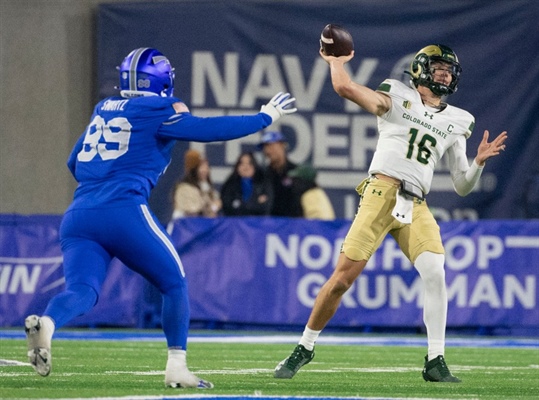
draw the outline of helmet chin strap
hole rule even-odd
[[[450,94],[450,90],[449,89],[446,85],[442,85],[435,82],[430,82],[427,87],[437,96],[445,96]]]

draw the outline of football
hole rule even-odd
[[[321,34],[320,43],[321,49],[324,54],[338,57],[348,55],[354,50],[354,46],[352,36],[346,29],[341,26],[333,24],[327,24],[324,28]]]

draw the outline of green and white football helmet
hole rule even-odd
[[[457,56],[453,50],[444,45],[437,44],[427,46],[421,49],[414,57],[411,63],[410,68],[411,81],[416,88],[419,85],[428,87],[436,96],[444,96],[452,94],[457,91],[457,87],[462,69],[459,63]],[[451,70],[452,80],[448,86],[434,81],[433,77],[432,62],[441,62],[450,66]]]

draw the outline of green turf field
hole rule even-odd
[[[188,360],[191,370],[214,383],[216,387],[210,391],[191,389],[165,389],[163,383],[166,358],[165,342],[149,341],[136,342],[55,340],[53,344],[53,371],[48,378],[39,377],[29,365],[0,367],[0,399],[42,398],[65,398],[143,396],[174,396],[182,394],[200,394],[225,395],[383,397],[395,398],[508,399],[539,399],[539,351],[515,348],[447,348],[446,359],[452,372],[464,381],[459,384],[426,383],[421,379],[421,370],[425,349],[421,347],[368,346],[360,345],[317,345],[315,359],[301,370],[293,380],[275,380],[272,374],[274,366],[291,351],[294,345],[288,344],[194,343],[189,344]],[[26,343],[18,339],[1,339],[0,344],[0,359],[26,362]]]

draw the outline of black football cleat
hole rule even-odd
[[[428,382],[450,382],[457,383],[462,381],[450,373],[444,358],[442,355],[440,355],[428,362],[428,356],[425,356],[425,364],[422,373],[423,379]]]
[[[274,374],[274,378],[281,379],[291,379],[297,372],[301,367],[309,363],[314,357],[314,349],[311,351],[307,350],[303,345],[298,344],[295,348],[290,356],[282,361],[276,366]]]

